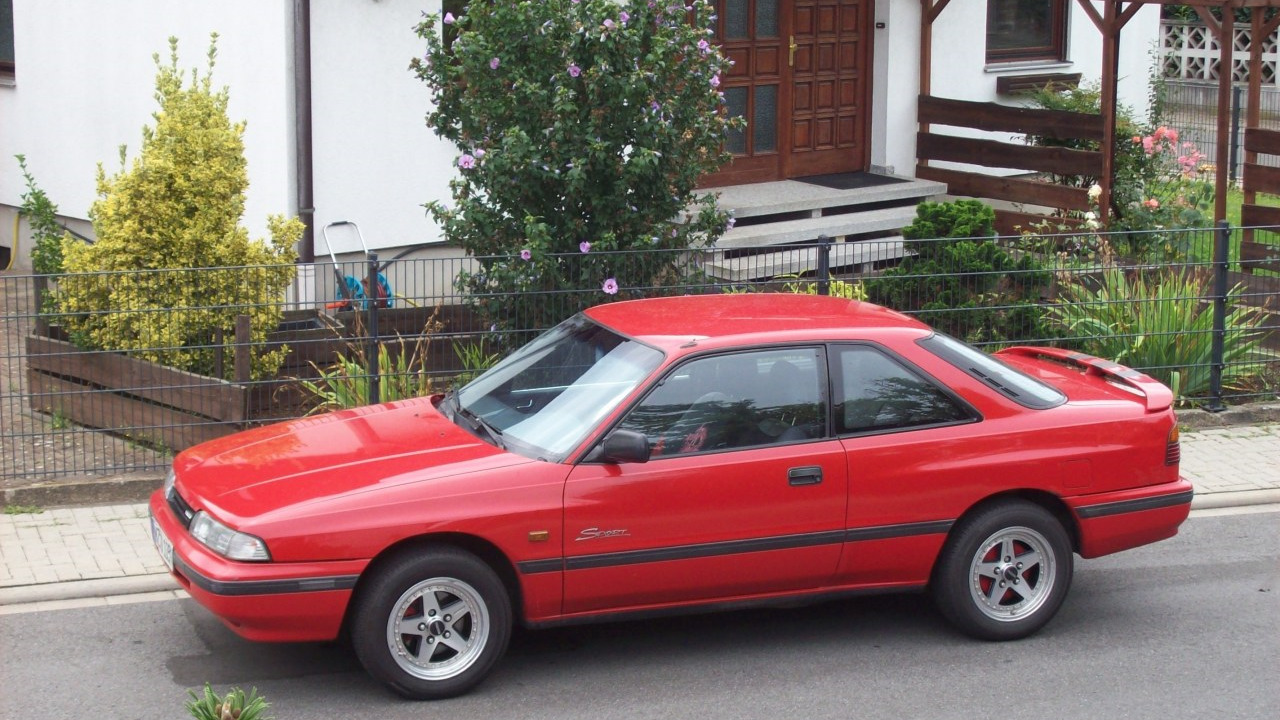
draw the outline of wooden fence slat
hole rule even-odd
[[[1246,192],[1250,191],[1274,194],[1280,194],[1280,168],[1249,163],[1245,163],[1243,170],[1243,187]]]
[[[70,343],[36,335],[27,335],[27,360],[29,368],[53,375],[75,378],[98,386],[123,392],[184,411],[220,420],[242,423],[246,418],[246,392],[244,388],[215,378],[206,377],[105,351],[85,351]]]
[[[917,133],[917,159],[956,162],[990,167],[1009,168],[1066,175],[1098,176],[1102,170],[1102,153],[1093,151],[1084,151],[1055,147],[1038,147],[987,140],[929,133]]]
[[[1280,226],[1280,208],[1251,204],[1243,204],[1241,210],[1241,226],[1246,227]]]
[[[1257,128],[1246,128],[1245,132],[1244,145],[1246,151],[1268,154],[1280,154],[1280,131],[1268,130]]]
[[[948,187],[948,194],[978,198],[995,199],[1072,210],[1084,211],[1089,209],[1088,190],[1021,178],[1000,177],[927,166],[917,166],[916,173],[918,178],[945,183]]]
[[[159,444],[176,452],[200,443],[239,431],[235,425],[213,423],[208,420],[138,399],[106,391],[95,391],[90,387],[29,370],[29,402],[32,410],[60,415],[84,426],[109,430],[126,430],[129,438]]]
[[[1245,265],[1243,269],[1247,272],[1252,272],[1259,269],[1280,273],[1280,245],[1267,244],[1242,240],[1241,247],[1241,262]]]
[[[1101,141],[1103,137],[1103,120],[1102,115],[1033,108],[1012,107],[993,103],[957,100],[920,95],[918,117],[921,123],[963,127],[995,132],[1004,132],[1043,136],[1058,139],[1073,139]]]

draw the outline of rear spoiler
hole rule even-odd
[[[1146,411],[1151,412],[1161,411],[1171,407],[1173,400],[1173,392],[1162,383],[1145,374],[1112,361],[1073,351],[1049,347],[1016,346],[999,351],[997,355],[1016,355],[1034,358],[1044,358],[1061,363],[1078,367],[1088,375],[1094,375],[1131,388],[1144,396],[1146,401]]]

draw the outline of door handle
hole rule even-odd
[[[822,482],[822,467],[810,466],[808,467],[799,467],[789,469],[788,474],[789,484],[793,486],[815,485]]]
[[[795,53],[798,47],[792,34],[789,38],[789,67],[794,66],[794,59]]]

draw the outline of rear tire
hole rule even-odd
[[[451,547],[438,547],[400,554],[378,569],[361,591],[353,611],[351,633],[357,657],[369,673],[401,695],[414,699],[441,699],[465,693],[485,678],[506,650],[511,631],[512,611],[507,591],[494,571],[477,557]]]
[[[1073,574],[1073,555],[1068,535],[1059,520],[1038,505],[1020,501],[1011,501],[994,505],[962,520],[953,531],[939,558],[932,585],[934,599],[941,613],[960,631],[977,638],[991,640],[1012,640],[1032,635],[1052,619],[1066,597]]]

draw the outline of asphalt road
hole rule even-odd
[[[0,718],[183,718],[187,690],[204,684],[258,686],[280,720],[292,718],[681,718],[750,720],[768,718],[1075,718],[1280,718],[1280,513],[1272,512],[1193,517],[1175,539],[1108,558],[1077,562],[1076,579],[1064,609],[1043,632],[1023,642],[995,644],[972,641],[952,633],[922,596],[866,598],[792,610],[757,611],[518,633],[508,656],[485,684],[466,698],[426,704],[403,701],[370,680],[343,647],[330,645],[258,645],[240,640],[188,599],[0,616]]]

